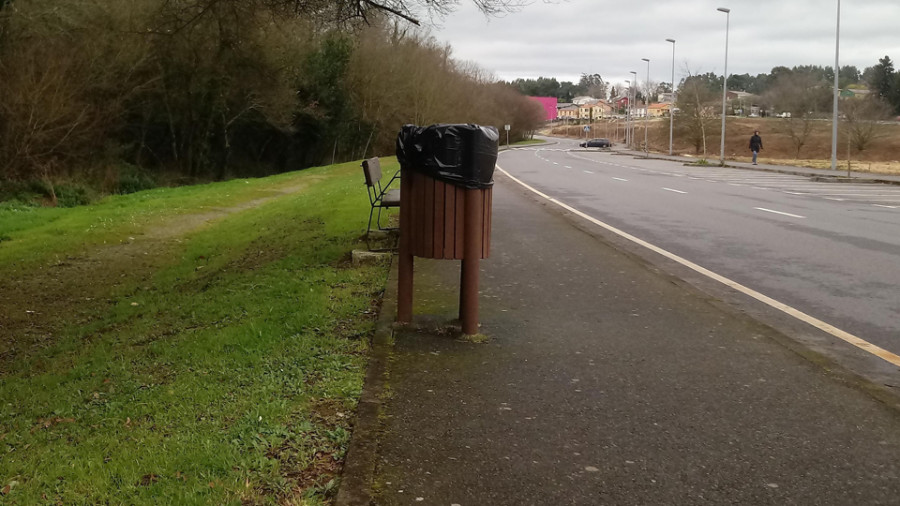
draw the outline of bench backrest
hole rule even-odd
[[[373,158],[367,159],[362,162],[362,166],[364,171],[366,186],[373,187],[380,182],[382,175],[379,158],[375,157]]]

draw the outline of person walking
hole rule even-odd
[[[751,138],[749,147],[752,152],[752,164],[757,166],[757,159],[758,153],[762,148],[762,140],[759,135],[759,131],[757,129]]]

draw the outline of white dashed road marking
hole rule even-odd
[[[782,215],[801,219],[807,218],[803,216],[790,213],[773,210],[764,208],[756,207],[754,209],[766,212]]]
[[[674,189],[665,187],[664,187],[661,189],[668,191],[677,193],[682,194],[686,194],[687,192]]]

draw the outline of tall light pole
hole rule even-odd
[[[633,149],[634,147],[634,133],[635,127],[634,114],[635,110],[632,104],[632,100],[628,102],[631,107],[632,112],[631,131],[630,135],[631,143],[630,148]],[[638,82],[636,78],[636,71],[630,71],[630,74],[632,74],[632,90],[633,100],[636,101],[637,88]]]
[[[839,117],[838,113],[839,95],[838,82],[839,84],[839,45],[840,23],[840,0],[837,0],[837,17],[836,40],[834,75],[833,106],[832,150],[831,165],[831,170],[837,170],[837,143],[838,125]]]
[[[645,109],[644,114],[644,124],[645,136],[644,143],[645,157],[649,158],[648,131],[648,127],[647,122],[649,114],[650,79],[650,60],[646,57],[641,60],[647,62],[647,69],[646,92],[644,98]]]
[[[726,114],[727,84],[727,70],[728,48],[728,34],[730,18],[730,9],[721,7],[716,9],[726,14],[726,31],[725,54],[725,66],[723,76],[723,89],[722,112],[721,142],[720,147],[720,164],[724,165],[725,142]]]
[[[630,80],[625,80],[626,83],[628,83],[628,89],[626,95],[625,128],[624,132],[625,138],[625,145],[627,149],[630,146],[629,137],[630,113],[632,84]]]
[[[674,68],[675,62],[675,40],[670,38],[665,41],[672,43],[672,79],[671,83],[672,87],[672,101],[669,109],[670,121],[669,144],[669,156],[673,155],[673,122],[675,102]]]

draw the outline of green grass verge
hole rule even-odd
[[[536,144],[541,144],[546,143],[546,141],[541,139],[530,139],[526,140],[520,141],[510,144],[513,146],[529,145]]]
[[[296,172],[262,179],[239,179],[221,183],[149,190],[127,195],[110,196],[93,205],[74,208],[58,208],[36,207],[13,203],[0,204],[0,269],[7,271],[15,267],[29,268],[52,257],[77,254],[87,247],[118,242],[141,233],[151,227],[162,226],[179,216],[192,213],[209,212],[272,196],[287,186],[310,184],[309,178],[298,178]]]
[[[126,282],[109,294],[109,300],[68,321],[58,336],[14,363],[4,364],[0,392],[0,503],[12,504],[320,504],[327,501],[349,437],[348,422],[361,390],[369,336],[374,324],[374,305],[385,282],[385,266],[350,268],[348,258],[365,226],[368,207],[357,162],[257,180],[149,191],[108,198],[97,205],[70,209],[2,209],[0,218],[0,274],[30,271],[50,257],[125,240],[154,226],[176,223],[180,216],[250,201],[290,188],[302,189],[225,217],[185,237],[164,253],[169,260],[149,279]]]

